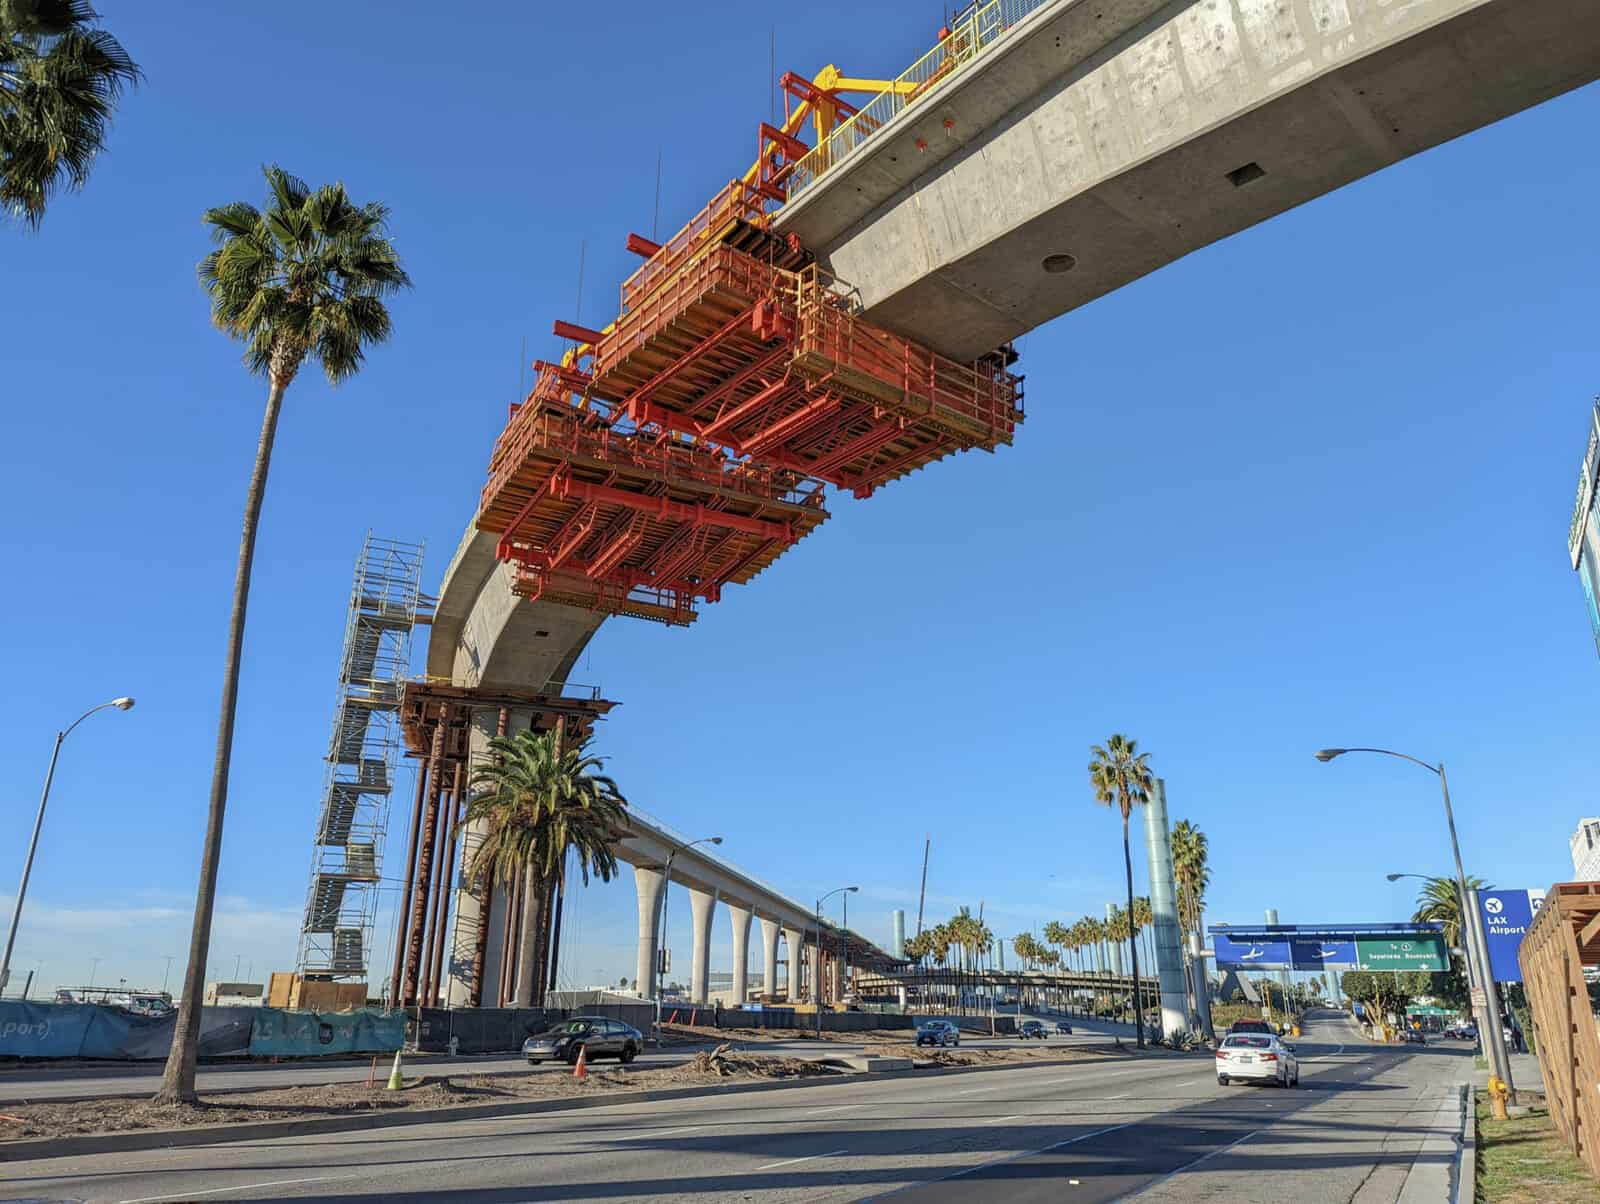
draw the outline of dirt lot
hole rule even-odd
[[[233,1093],[213,1097],[195,1106],[161,1106],[145,1100],[112,1099],[10,1106],[0,1116],[0,1147],[10,1140],[325,1117],[404,1110],[438,1109],[615,1092],[635,1092],[685,1086],[817,1076],[835,1072],[801,1059],[729,1051],[718,1057],[706,1051],[681,1066],[634,1070],[609,1064],[589,1070],[587,1079],[580,1082],[565,1074],[530,1074],[526,1076],[429,1076],[409,1081],[399,1093],[355,1083]]]

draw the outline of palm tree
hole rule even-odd
[[[1120,810],[1122,822],[1128,913],[1133,911],[1133,882],[1129,825],[1133,807],[1147,802],[1154,778],[1148,764],[1148,754],[1137,753],[1136,741],[1119,734],[1112,734],[1105,746],[1093,745],[1088,770],[1096,803]],[[1139,969],[1136,943],[1130,940],[1137,1047],[1143,1048],[1145,1043]]]
[[[99,16],[85,0],[0,0],[0,206],[32,228],[39,227],[50,199],[64,188],[79,189],[86,183],[93,161],[102,149],[116,99],[142,77],[139,68],[111,33],[93,27]]]
[[[363,363],[365,346],[383,343],[392,328],[383,299],[410,284],[385,230],[387,208],[378,204],[355,206],[339,183],[314,190],[275,166],[264,169],[272,206],[264,213],[242,201],[209,210],[202,216],[218,246],[199,263],[199,278],[211,298],[213,324],[246,343],[246,366],[268,378],[268,398],[247,496],[233,595],[209,810],[185,982],[170,1052],[157,1102],[193,1102],[200,1012],[221,848],[242,646],[256,536],[283,394],[306,360],[318,361],[334,386],[356,375]]]
[[[1418,895],[1417,906],[1412,918],[1416,923],[1435,922],[1443,924],[1443,936],[1448,947],[1458,948],[1462,946],[1462,911],[1456,879],[1449,877],[1427,877]],[[1484,890],[1488,885],[1480,878],[1470,876],[1466,880],[1469,890]]]
[[[1178,897],[1179,920],[1183,931],[1199,933],[1202,920],[1205,892],[1211,879],[1208,864],[1208,839],[1205,833],[1190,821],[1185,819],[1177,822],[1171,832],[1171,843]]]
[[[490,758],[472,776],[473,796],[459,827],[481,826],[483,835],[466,872],[475,888],[490,880],[506,884],[525,877],[521,931],[531,935],[539,930],[543,902],[551,887],[563,887],[572,850],[585,886],[592,872],[603,881],[610,881],[618,867],[613,849],[625,818],[626,802],[612,779],[597,772],[604,762],[588,753],[586,744],[572,743],[563,748],[555,732],[522,731],[489,741]],[[517,1007],[535,1006],[538,941],[522,941],[517,970]]]
[[[1154,933],[1153,912],[1149,897],[1141,896],[1135,898],[1133,911],[1134,929],[1136,934],[1143,937],[1143,946],[1148,957],[1150,966],[1154,969],[1156,960],[1154,948]]]

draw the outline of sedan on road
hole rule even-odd
[[[1280,1087],[1292,1087],[1298,1084],[1298,1062],[1292,1046],[1285,1045],[1276,1036],[1269,1034],[1246,1033],[1227,1036],[1216,1052],[1217,1081],[1222,1087],[1237,1081],[1267,1082]]]
[[[919,1024],[916,1030],[916,1045],[960,1046],[960,1032],[952,1022],[941,1020],[930,1020]]]
[[[1072,1035],[1073,1031],[1071,1025],[1065,1021],[1058,1021],[1055,1026],[1056,1033],[1060,1035]]]
[[[1047,1033],[1043,1024],[1036,1020],[1029,1020],[1024,1022],[1019,1026],[1018,1035],[1021,1039],[1047,1039]]]
[[[575,1065],[581,1052],[586,1050],[586,1060],[604,1057],[615,1057],[625,1064],[633,1061],[644,1046],[643,1035],[639,1030],[620,1021],[602,1017],[586,1017],[580,1016],[561,1023],[543,1032],[531,1036],[523,1043],[522,1052],[529,1064],[536,1065],[546,1060],[562,1060]]]

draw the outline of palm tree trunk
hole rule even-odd
[[[193,1102],[203,994],[220,859],[237,703],[239,674],[255,543],[283,396],[292,374],[273,373],[246,502],[229,626],[217,740],[208,814],[186,972],[168,1058],[155,1101],[163,1103]]]
[[[525,870],[523,905],[518,946],[514,952],[517,959],[514,1006],[520,1008],[534,1007],[535,978],[538,972],[538,938],[544,893],[544,884],[532,864]]]
[[[1130,930],[1130,952],[1132,963],[1133,996],[1136,1031],[1136,1047],[1143,1049],[1145,1044],[1137,940],[1132,938],[1133,886],[1128,814],[1124,812],[1123,819],[1125,870]]]

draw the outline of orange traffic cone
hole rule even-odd
[[[586,1045],[581,1045],[579,1054],[573,1074],[574,1078],[579,1081],[585,1081],[587,1077],[586,1052]]]

